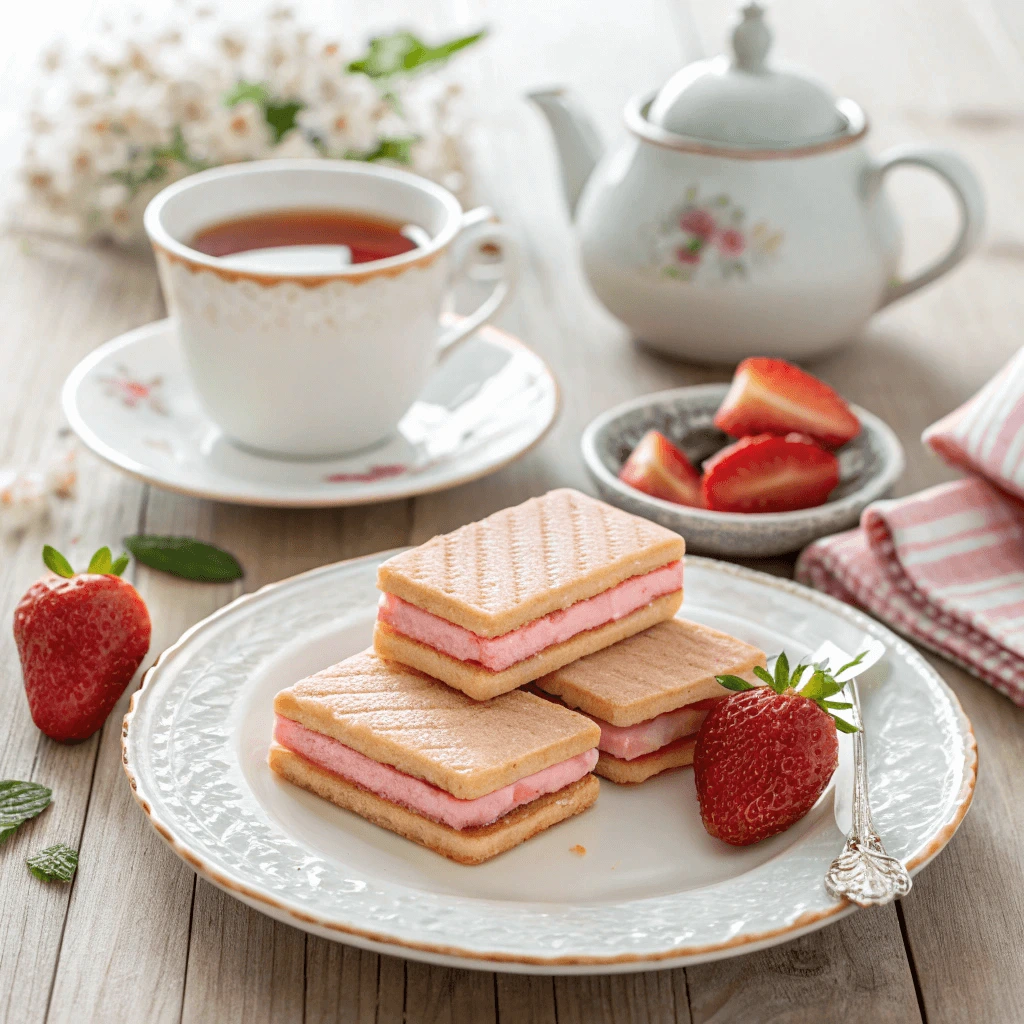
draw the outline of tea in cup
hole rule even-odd
[[[464,213],[456,197],[438,185],[405,171],[354,162],[326,160],[273,160],[225,166],[191,175],[161,191],[146,208],[145,227],[155,251],[161,282],[181,342],[186,368],[204,409],[229,439],[243,447],[281,457],[330,458],[369,447],[391,437],[438,362],[497,313],[512,293],[519,264],[514,240],[485,207]],[[501,270],[489,295],[475,311],[452,326],[439,322],[447,296],[484,246],[501,249]]]

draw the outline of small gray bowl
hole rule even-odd
[[[905,468],[902,446],[891,428],[876,416],[856,406],[852,407],[862,424],[860,435],[837,451],[840,462],[840,483],[824,506],[781,513],[726,513],[690,507],[654,498],[619,481],[618,474],[633,448],[650,428],[659,430],[679,446],[697,467],[731,440],[713,425],[713,418],[730,385],[711,384],[667,390],[625,402],[596,417],[585,430],[581,442],[584,461],[603,499],[627,511],[650,519],[683,535],[691,551],[730,557],[773,556],[798,550],[814,540],[856,526],[865,507],[888,493]]]

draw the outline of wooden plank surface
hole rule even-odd
[[[954,843],[920,877],[902,907],[854,915],[820,932],[767,951],[683,970],[587,978],[521,977],[435,968],[330,943],[270,920],[195,877],[165,846],[134,806],[118,760],[120,705],[98,738],[67,748],[42,739],[27,717],[10,631],[0,631],[0,702],[11,711],[0,749],[0,776],[32,778],[55,787],[56,805],[5,845],[0,862],[0,1022],[128,1021],[485,1022],[733,1022],[850,1020],[954,1022],[1024,1020],[1024,985],[1018,968],[1024,939],[1024,818],[1017,779],[1024,760],[1024,713],[966,674],[934,659],[975,723],[984,764],[974,809]],[[639,350],[593,299],[578,268],[546,128],[519,97],[529,88],[564,82],[583,93],[606,137],[616,138],[624,98],[662,82],[683,60],[720,48],[731,5],[724,0],[593,0],[589,3],[390,0],[329,5],[347,33],[408,23],[436,33],[488,23],[494,36],[479,53],[466,55],[463,75],[481,111],[474,140],[479,196],[522,233],[528,259],[520,294],[500,321],[550,361],[566,399],[559,424],[540,448],[494,477],[442,494],[345,513],[235,509],[150,490],[85,457],[79,498],[56,507],[51,521],[1,539],[4,619],[38,570],[41,543],[73,544],[80,561],[95,547],[138,529],[195,534],[233,550],[247,567],[246,590],[329,561],[421,540],[557,484],[588,486],[578,453],[578,434],[593,415],[617,401],[651,390],[726,377],[720,372],[669,362]],[[1024,210],[1018,202],[1024,121],[1017,103],[1024,80],[1024,20],[1010,0],[865,0],[856,8],[787,0],[773,13],[782,54],[818,69],[837,89],[862,101],[874,120],[872,148],[922,138],[958,148],[983,176],[993,222],[981,254],[938,286],[880,315],[855,345],[814,369],[894,425],[910,456],[901,494],[949,477],[916,443],[922,428],[968,396],[1018,347],[1023,300]],[[34,461],[60,445],[59,383],[75,362],[102,340],[159,315],[160,299],[151,265],[126,254],[4,239],[0,245],[0,302],[6,314],[0,340],[0,449],[5,463]],[[135,580],[154,615],[154,654],[194,622],[240,592],[241,586],[195,587],[140,569]],[[908,227],[907,259],[919,264],[948,237],[952,206],[940,187],[908,173],[893,185]],[[25,876],[23,857],[57,839],[81,845],[82,863],[73,887],[44,886]],[[47,31],[46,19],[27,15],[17,54],[7,61],[8,75],[22,75],[26,42]],[[762,566],[789,572],[789,559]]]

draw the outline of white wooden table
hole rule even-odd
[[[133,803],[119,761],[120,722],[128,694],[98,736],[73,747],[42,738],[28,717],[10,628],[0,629],[0,777],[37,779],[56,790],[54,807],[0,850],[0,1022],[43,1022],[421,1022],[688,1022],[848,1021],[1010,1024],[1024,1019],[1024,712],[963,672],[931,659],[961,699],[977,730],[982,766],[974,807],[953,843],[922,875],[901,905],[856,914],[815,934],[768,951],[692,968],[629,976],[555,979],[454,971],[376,955],[311,937],[249,909],[202,881],[165,846]],[[489,24],[492,40],[462,62],[462,74],[482,108],[475,139],[480,197],[521,233],[529,253],[521,293],[500,322],[549,359],[564,388],[564,410],[552,435],[523,461],[486,480],[447,493],[353,511],[265,511],[213,504],[151,489],[85,457],[79,497],[47,524],[1,540],[3,622],[39,569],[43,542],[83,552],[140,531],[198,535],[235,551],[248,571],[239,586],[200,586],[135,568],[133,579],[150,607],[155,627],[151,658],[191,624],[241,592],[323,563],[427,538],[559,484],[588,487],[577,449],[584,423],[612,403],[647,391],[728,376],[662,360],[637,350],[589,294],[577,266],[546,128],[519,98],[526,88],[565,82],[583,93],[608,136],[619,132],[619,109],[629,94],[656,86],[686,58],[721,46],[731,6],[726,0],[431,0],[352,1],[324,7],[346,35],[409,23],[429,34]],[[815,371],[894,425],[909,453],[901,494],[940,481],[949,475],[917,443],[921,430],[978,388],[1020,344],[1024,314],[1024,90],[1024,10],[1013,0],[867,0],[841,5],[779,0],[773,14],[780,53],[816,68],[837,90],[861,100],[874,121],[869,143],[876,151],[895,141],[928,139],[960,148],[983,176],[992,213],[982,252],[937,287],[880,315],[856,345],[816,366]],[[0,461],[33,461],[55,448],[62,422],[57,399],[63,377],[82,356],[112,335],[162,315],[154,267],[135,256],[4,236],[0,241]],[[951,232],[952,204],[932,183],[910,173],[895,186],[908,229],[910,262],[924,260]],[[86,13],[65,2],[19,9],[7,47],[0,113],[13,110],[26,57],[66,12],[71,29]],[[72,886],[38,884],[24,871],[25,854],[58,839],[81,847],[81,865]],[[789,574],[791,560],[775,560],[759,568]]]

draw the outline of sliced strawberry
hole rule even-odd
[[[792,433],[783,437],[765,433],[751,437],[746,437],[723,449],[704,464],[702,490],[706,508],[727,512],[782,512],[822,505],[839,481],[839,464],[836,457],[802,434]]]
[[[784,434],[793,431],[804,433],[826,446],[837,447],[853,439],[860,431],[860,423],[847,404],[831,387],[801,369],[781,359],[753,356],[741,362],[737,368],[731,386],[714,419],[718,428],[735,437],[740,437],[763,433]]]
[[[649,430],[631,453],[619,474],[619,479],[630,486],[654,497],[676,503],[693,506],[701,506],[701,478],[699,473],[686,457],[667,437],[655,430]]]

